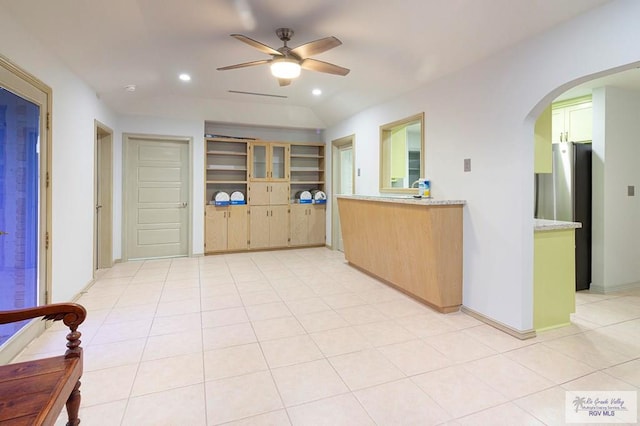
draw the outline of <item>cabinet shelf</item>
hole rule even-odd
[[[320,159],[325,157],[323,155],[311,154],[293,154],[293,153],[289,156],[292,158],[311,158]]]
[[[313,185],[324,184],[324,181],[298,181],[292,180],[291,182],[290,180],[290,185]]]
[[[317,167],[293,167],[294,166],[290,167],[290,172],[303,172],[301,173],[308,172],[321,172],[325,171],[321,168]]]
[[[206,151],[207,155],[216,155],[235,156],[247,156],[247,152],[240,152],[220,151]]]
[[[248,167],[244,166],[226,165],[209,165],[208,167],[207,165],[207,170],[211,170],[230,171],[246,171]]]
[[[246,180],[207,180],[206,183],[209,184],[247,184],[248,181]]]

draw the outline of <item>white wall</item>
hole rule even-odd
[[[14,22],[5,10],[0,15],[0,53],[19,66],[39,79],[52,88],[53,94],[52,127],[52,231],[50,248],[52,252],[52,302],[67,301],[73,297],[92,280],[93,271],[94,171],[94,118],[115,130],[114,142],[118,144],[119,138],[116,116],[101,102],[90,88],[47,51],[40,43]]]
[[[640,92],[611,87],[595,88],[593,100],[594,108],[594,181],[598,183],[594,190],[594,212],[593,267],[594,273],[592,289],[596,291],[607,292],[623,289],[640,282],[640,264],[638,260],[638,242],[640,238],[640,191],[633,197],[627,196],[627,186],[634,186],[636,191],[640,190],[640,170],[637,165],[640,158]]]
[[[463,304],[469,308],[520,331],[532,329],[533,197],[533,125],[538,114],[558,95],[568,88],[605,71],[640,61],[640,33],[636,20],[640,13],[640,2],[621,0],[607,4],[515,47],[395,100],[366,110],[326,130],[328,141],[352,134],[356,135],[355,159],[362,175],[356,178],[356,193],[363,194],[378,194],[378,129],[379,125],[425,111],[426,173],[432,180],[432,194],[439,199],[467,199],[464,216],[464,272]],[[471,158],[472,172],[463,173],[463,158]]]
[[[240,123],[258,126],[292,127],[305,128],[324,128],[325,125],[310,108],[292,105],[283,105],[275,103],[252,102],[257,98],[248,96],[246,102],[197,98],[191,98],[168,96],[163,96],[156,98],[133,99],[120,107],[121,111],[127,115],[148,116],[159,115],[189,120],[198,118],[202,121],[206,120],[227,123]]]

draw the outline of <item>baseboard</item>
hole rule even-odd
[[[524,340],[536,337],[536,331],[532,329],[524,331],[518,330],[512,327],[498,321],[492,319],[486,316],[463,305],[462,305],[460,309],[463,312],[495,328],[521,340]]]
[[[71,302],[77,302],[78,300],[82,295],[87,293],[90,288],[96,281],[95,277],[94,279],[92,279],[72,298]]]
[[[640,289],[640,282],[633,283],[616,285],[604,286],[597,285],[592,283],[588,291],[592,293],[601,294],[607,294],[625,291],[631,290]]]

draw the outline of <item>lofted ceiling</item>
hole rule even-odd
[[[91,87],[115,111],[126,114],[135,103],[145,100],[179,99],[183,102],[210,100],[291,105],[310,108],[325,125],[330,125],[367,107],[402,94],[446,74],[464,67],[606,2],[601,0],[349,0],[56,0],[0,0],[0,10],[6,11]],[[227,71],[216,71],[218,67],[270,57],[228,35],[240,33],[275,48],[282,46],[274,31],[280,27],[289,27],[295,31],[290,47],[331,35],[341,39],[343,45],[313,57],[348,68],[352,71],[344,77],[303,70],[301,77],[286,87],[280,87],[266,65]],[[231,93],[230,90],[284,96],[277,98]],[[180,82],[177,77],[184,71],[193,77],[189,83]],[[320,97],[310,94],[315,87],[324,91]],[[136,85],[136,92],[124,91],[126,85]]]

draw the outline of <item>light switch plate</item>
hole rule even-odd
[[[465,160],[464,158],[464,172],[470,172],[471,170],[471,160],[470,158],[466,158]]]
[[[357,168],[357,176],[360,177],[361,173],[361,169],[359,168]]]
[[[635,194],[635,186],[631,185],[626,189],[628,189],[627,194],[629,196],[634,196]]]

